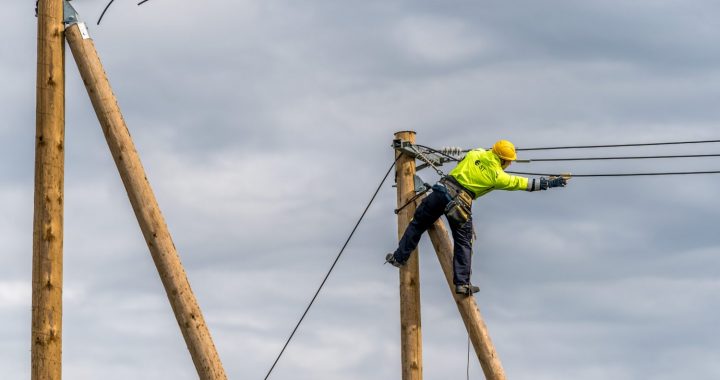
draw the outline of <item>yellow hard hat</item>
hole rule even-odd
[[[509,141],[505,140],[499,140],[493,145],[492,151],[502,159],[508,161],[516,161],[517,157],[515,146]]]

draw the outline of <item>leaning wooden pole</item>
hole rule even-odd
[[[38,6],[37,68],[36,99],[36,140],[33,238],[31,356],[31,380],[61,380],[62,341],[63,238],[64,171],[65,87],[63,0],[39,0]]]
[[[417,250],[415,250],[406,264],[400,268],[400,303],[401,337],[402,380],[422,380],[422,339],[421,328],[420,295],[419,263]],[[397,199],[398,209],[406,204],[414,194],[415,159],[407,155],[403,155],[397,159],[396,166]],[[401,237],[412,219],[415,209],[415,204],[410,204],[398,213],[398,236]],[[395,139],[415,143],[415,132],[409,131],[395,133]]]
[[[69,26],[66,31],[66,37],[102,128],[144,236],[174,312],[200,379],[205,380],[227,379],[226,375],[199,306],[193,293],[168,229],[141,163],[140,159],[123,118],[119,107],[94,45],[88,35],[84,24],[78,23]]]
[[[453,274],[453,245],[450,240],[443,221],[439,219],[429,228],[428,232],[451,292],[453,296],[487,380],[506,380],[505,374],[501,363],[490,337],[474,296],[458,295],[454,293]]]

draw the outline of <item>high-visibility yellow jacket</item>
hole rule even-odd
[[[476,149],[468,152],[467,154],[449,174],[458,181],[461,185],[475,194],[475,199],[488,193],[493,190],[507,190],[511,191],[520,190],[528,190],[528,178],[506,174],[501,166],[500,158],[490,150]]]

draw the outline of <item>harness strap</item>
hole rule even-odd
[[[439,182],[448,189],[452,191],[450,194],[453,199],[457,194],[457,192],[461,191],[466,192],[473,199],[477,198],[474,193],[460,184],[453,176],[447,175],[442,178]]]

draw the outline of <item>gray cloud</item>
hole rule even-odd
[[[230,378],[263,377],[392,159],[390,143],[395,130],[415,129],[420,143],[435,146],[483,147],[504,136],[522,146],[717,139],[718,97],[717,6],[711,2],[474,2],[395,1],[294,3],[249,1],[172,4],[157,0],[137,8],[133,2],[117,2],[99,28],[93,22],[105,4],[77,0],[75,5],[88,22],[95,41]],[[496,192],[480,199],[474,207],[478,235],[473,278],[482,288],[478,301],[509,377],[520,379],[714,379],[718,377],[718,246],[715,229],[717,176],[608,179],[573,179],[569,188],[537,194]],[[68,48],[65,243],[64,377],[75,379],[193,379],[194,370]],[[400,375],[397,273],[381,261],[396,242],[395,192],[387,182],[274,374],[273,379],[394,378]],[[8,4],[11,17],[1,26],[8,37],[0,52],[3,87],[0,96],[1,129],[0,240],[5,251],[0,262],[0,367],[9,379],[30,376],[30,288],[36,29],[30,4]],[[464,377],[467,337],[426,237],[421,244],[424,371],[427,378]],[[584,173],[720,169],[715,160],[664,160],[643,162],[604,162],[513,165],[514,170]],[[622,154],[716,152],[716,145],[621,150]],[[557,157],[559,152],[522,152],[528,158]],[[571,155],[612,155],[620,151],[567,152]],[[482,377],[478,363],[472,360],[471,376]],[[422,172],[428,182],[437,176]]]

